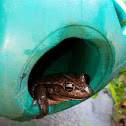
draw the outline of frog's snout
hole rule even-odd
[[[91,91],[89,87],[87,87],[84,89],[89,95],[91,92]]]
[[[90,87],[84,87],[86,88],[80,90],[82,91],[80,92],[85,93],[89,96],[91,96],[91,91]]]

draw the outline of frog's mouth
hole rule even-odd
[[[87,91],[82,92],[81,90],[77,90],[69,92],[65,90],[61,87],[59,91],[55,91],[55,89],[53,89],[53,92],[47,94],[50,94],[46,96],[51,96],[53,100],[54,98],[55,97],[64,98],[74,100],[80,100],[89,98],[91,95],[91,90],[90,93],[86,92]]]

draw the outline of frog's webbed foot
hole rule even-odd
[[[31,119],[40,119],[44,117],[44,116],[48,114],[48,109],[47,111],[43,112],[45,111],[42,111],[36,116]]]
[[[40,112],[37,116],[33,117],[33,119],[40,119],[44,117],[44,116],[48,114],[48,106],[45,106],[41,107],[43,106],[38,103],[39,104]]]
[[[48,114],[48,107],[46,95],[46,90],[44,86],[43,85],[40,85],[36,86],[36,87],[34,91],[34,94],[35,98],[33,100],[33,106],[36,106],[37,102],[38,104],[40,109],[40,113],[36,116],[32,118],[34,119],[38,119],[42,118],[46,115]]]

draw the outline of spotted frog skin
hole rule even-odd
[[[89,98],[91,95],[91,90],[87,83],[90,83],[88,82],[87,82],[85,74],[81,73],[82,74],[64,73],[58,73],[56,74],[48,75],[41,78],[41,80],[36,83],[33,87],[32,89],[33,105],[34,107],[38,103],[40,109],[40,113],[36,116],[33,118],[36,119],[43,118],[47,113],[48,115],[48,106],[54,106],[59,103],[62,102],[73,100],[77,100]]]

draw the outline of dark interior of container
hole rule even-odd
[[[42,77],[41,76],[50,74],[63,72],[82,73],[89,75],[91,80],[92,80],[97,70],[99,58],[99,54],[97,48],[89,40],[85,40],[77,38],[69,38],[64,40],[57,45],[42,56],[35,65],[32,70],[29,77],[28,83],[29,91],[30,91],[32,85],[34,85],[38,79]]]

